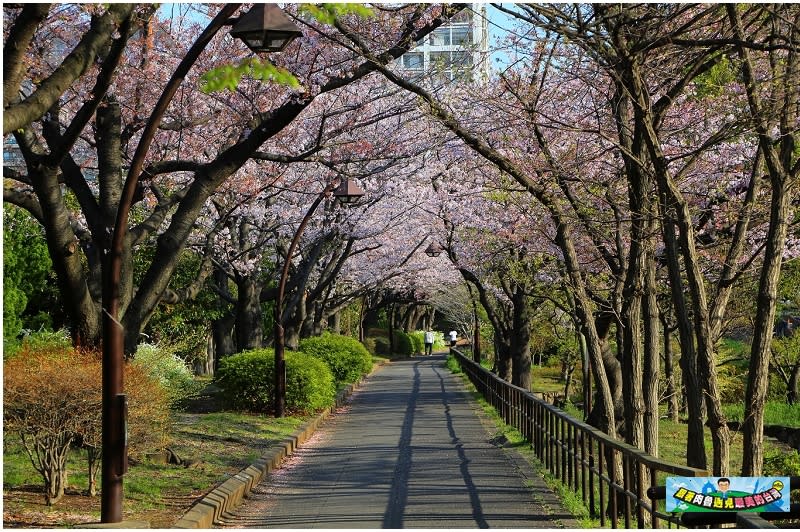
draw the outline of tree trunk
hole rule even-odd
[[[584,421],[588,420],[589,415],[592,410],[592,383],[589,356],[587,351],[585,338],[581,332],[575,332],[578,336],[578,341],[580,348],[582,376],[583,402],[583,417]]]
[[[387,311],[388,325],[388,331],[389,351],[391,355],[396,353],[395,333],[394,320],[395,310],[395,306],[393,303],[388,305]]]
[[[676,230],[671,211],[667,207],[666,196],[662,194],[660,201],[662,212],[662,233],[667,257],[672,301],[677,323],[681,353],[679,360],[686,401],[687,415],[687,466],[703,469],[708,469],[705,445],[704,420],[705,412],[697,366],[697,357],[687,303],[683,289],[681,268],[675,234]]]
[[[800,363],[798,363],[793,366],[787,387],[787,400],[788,404],[793,405],[797,404],[798,400],[799,387],[800,381]]]
[[[477,308],[477,303],[473,298],[472,302],[473,306],[473,336],[472,340],[473,360],[480,365],[482,357],[481,343],[480,324],[480,320]]]
[[[235,331],[237,352],[261,348],[263,335],[260,299],[261,288],[259,284],[249,277],[244,277],[236,280],[238,291],[236,309]]]
[[[622,370],[626,377],[623,382],[625,433],[626,442],[640,449],[644,449],[644,412],[642,363],[642,322],[645,260],[645,242],[648,222],[651,184],[647,175],[632,157],[642,158],[641,136],[636,128],[632,137],[629,130],[632,121],[630,98],[623,86],[623,80],[619,80],[613,101],[613,112],[622,149],[628,195],[628,204],[630,211],[629,248],[620,302],[620,323],[621,341],[618,348],[621,352]],[[617,44],[621,49],[625,45]]]
[[[194,361],[193,370],[194,375],[201,376],[213,376],[216,363],[214,342],[212,334],[208,334],[206,340],[206,347],[204,356],[198,358]]]
[[[101,463],[101,449],[93,446],[87,446],[86,451],[87,449],[88,477],[88,495],[94,498],[97,494],[97,473],[99,472]]]
[[[659,426],[659,381],[660,355],[659,348],[660,326],[659,312],[656,297],[656,267],[652,234],[653,223],[651,218],[646,243],[643,308],[642,312],[644,329],[644,350],[642,392],[644,403],[644,450],[653,456],[658,456]]]
[[[512,363],[510,339],[497,333],[497,330],[495,333],[495,372],[500,378],[508,382],[512,382]]]
[[[341,334],[342,329],[341,328],[341,312],[337,311],[331,315],[328,319],[328,326],[331,331],[335,334]]]
[[[212,343],[214,347],[214,370],[218,370],[219,361],[224,357],[236,352],[236,345],[234,338],[233,330],[235,322],[235,317],[231,314],[226,314],[220,318],[211,322],[212,334]]]
[[[365,332],[364,321],[366,313],[366,295],[360,299],[361,300],[359,308],[358,325],[358,337],[359,341],[363,343],[365,340]]]
[[[416,304],[413,305],[408,314],[405,329],[409,333],[418,330],[418,325],[420,320],[428,310],[424,307]]]
[[[42,220],[49,253],[57,280],[61,297],[70,320],[73,344],[93,347],[100,346],[101,333],[100,304],[92,298],[82,264],[77,237],[71,228],[69,220],[71,215],[66,208],[65,202],[57,176],[57,169],[41,166],[30,171],[29,176],[43,212],[48,213]]]
[[[513,299],[513,322],[511,344],[512,374],[512,384],[527,390],[531,390],[531,358],[530,354],[531,320],[531,312],[529,298],[522,288],[516,287]]]
[[[65,488],[67,484],[67,471],[65,466],[55,461],[49,465],[49,470],[47,474],[48,480],[45,487],[46,489],[45,497],[47,506],[53,506],[63,497]]]
[[[743,438],[743,453],[742,476],[760,476],[763,463],[763,430],[764,408],[766,402],[769,383],[769,366],[771,354],[772,326],[774,320],[778,286],[782,263],[782,255],[787,236],[788,226],[788,219],[792,196],[789,186],[789,178],[784,181],[775,179],[773,183],[770,224],[760,279],[753,339],[752,343],[745,400],[744,422],[742,426]]]
[[[668,409],[667,413],[670,420],[677,423],[679,419],[679,410],[678,391],[675,384],[673,355],[672,350],[670,329],[667,323],[663,322],[664,348],[664,362],[666,389],[668,405]]]
[[[622,331],[623,341],[621,346],[622,356],[622,372],[626,377],[622,380],[625,430],[625,439],[627,443],[640,449],[644,449],[644,405],[642,396],[641,311],[642,306],[641,289],[641,271],[638,264],[630,264],[628,270],[628,277],[638,277],[636,288],[627,287],[623,295]],[[632,245],[632,255],[634,246]]]

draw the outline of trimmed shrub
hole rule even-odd
[[[413,349],[413,344],[411,339],[409,335],[402,331],[398,330],[399,331],[395,331],[395,350],[398,355],[410,356],[414,353]]]
[[[224,357],[220,361],[214,379],[221,389],[220,397],[227,408],[243,411],[266,412],[272,405],[274,393],[274,351],[267,349],[242,352]]]
[[[336,394],[333,375],[325,362],[305,353],[295,352],[286,356],[287,374],[286,408],[290,411],[301,413],[309,413],[321,410],[333,405]]]
[[[410,340],[412,344],[412,349],[414,354],[424,354],[424,331],[414,331],[408,334]]]
[[[400,330],[394,332],[394,352],[391,352],[389,341],[386,336],[380,336],[374,337],[375,347],[374,351],[376,354],[388,356],[395,355],[411,356],[414,352],[414,348],[410,336]]]
[[[344,384],[353,383],[364,374],[369,372],[372,366],[371,356],[366,347],[357,340],[346,336],[325,333],[321,336],[300,340],[299,350],[324,361],[331,370],[337,388]]]
[[[89,465],[89,492],[94,493],[102,429],[101,422],[102,405],[101,380],[102,373],[99,353],[79,352],[72,349],[52,345],[48,348],[30,349],[24,346],[17,357],[4,361],[4,428],[7,433],[17,434],[27,451],[34,469],[43,477],[47,505],[52,505],[60,499],[67,483],[66,459],[72,445],[87,449]],[[169,423],[169,410],[165,393],[158,383],[138,369],[126,363],[124,379],[129,405],[128,428],[130,454],[159,448],[164,445]]]
[[[371,337],[365,337],[364,340],[363,344],[370,354],[377,354],[378,352],[376,346],[376,339]]]
[[[194,378],[193,374],[184,361],[170,350],[151,344],[140,344],[133,359],[132,364],[139,367],[161,384],[167,392],[172,407],[178,407],[186,401],[199,393],[201,386]]]
[[[375,353],[382,355],[390,355],[390,346],[388,338],[384,337],[374,337],[375,347]]]
[[[241,411],[268,412],[273,410],[275,369],[274,349],[266,348],[244,352],[226,357],[221,360],[214,381],[222,388],[221,396],[226,407]],[[335,395],[332,373],[324,362],[306,353],[286,351],[285,355],[287,379],[286,407],[290,412],[303,413],[316,411],[332,405]]]

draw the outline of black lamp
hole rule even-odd
[[[333,192],[334,196],[343,204],[351,204],[357,202],[366,192],[357,185],[354,180],[348,178],[342,181],[338,187]]]
[[[430,257],[437,257],[441,254],[443,250],[442,246],[437,243],[431,242],[424,252]]]
[[[239,17],[230,32],[233,37],[240,39],[255,53],[264,52],[280,52],[296,37],[302,36],[302,32],[280,8],[273,4],[263,4],[256,4],[246,13]]]

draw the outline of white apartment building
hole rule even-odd
[[[474,3],[455,15],[447,25],[438,28],[416,44],[414,48],[398,59],[399,66],[408,73],[429,73],[448,80],[461,79],[480,81],[488,79],[488,26],[486,14],[486,4]]]

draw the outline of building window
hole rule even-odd
[[[459,46],[468,46],[472,44],[472,28],[468,26],[460,26],[456,27],[452,27],[452,44]]]
[[[403,68],[410,70],[423,70],[424,64],[424,54],[421,52],[408,52],[402,56],[403,60]]]
[[[471,52],[461,51],[455,51],[451,53],[451,62],[454,66],[463,68],[472,66],[473,62],[473,58]]]
[[[429,44],[432,46],[443,46],[451,44],[450,34],[450,30],[449,26],[444,28],[439,28],[433,31],[430,35]]]

